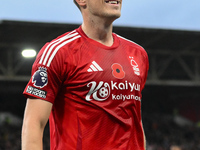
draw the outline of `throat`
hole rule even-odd
[[[98,40],[96,41],[106,46],[111,47],[113,45],[114,41],[113,37],[107,40]]]
[[[114,42],[113,36],[112,33],[112,26],[111,24],[107,25],[104,25],[107,23],[101,23],[103,22],[99,20],[97,21],[91,21],[94,23],[87,24],[83,23],[82,25],[82,29],[83,31],[89,38],[94,40],[106,46],[112,46]],[[93,22],[102,22],[97,24]]]

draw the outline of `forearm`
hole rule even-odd
[[[144,146],[145,150],[146,150],[146,137],[144,132]]]
[[[144,150],[146,150],[146,138],[144,130],[142,120],[141,122],[143,130],[143,134],[144,144]]]
[[[33,123],[29,122],[29,123],[24,122],[22,129],[22,150],[41,150],[43,149],[43,145],[42,140],[43,142],[43,129],[38,125],[36,124],[38,123]]]
[[[41,100],[37,99],[31,100],[32,99],[28,99],[26,106],[23,123],[22,130],[22,150],[42,150],[43,148],[43,135],[44,129],[48,120],[49,115],[51,111],[52,105],[51,103]]]

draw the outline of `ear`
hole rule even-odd
[[[75,0],[80,7],[86,7],[86,0]]]

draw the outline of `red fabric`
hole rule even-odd
[[[76,30],[62,35],[43,47],[37,57],[32,70],[32,77],[24,91],[25,96],[30,95],[53,103],[53,108],[50,117],[51,150],[61,150],[65,149],[70,150],[137,150],[144,150],[144,144],[143,131],[141,121],[141,92],[146,81],[148,68],[148,58],[146,52],[141,46],[122,38],[113,33],[114,43],[110,48],[89,38],[85,35],[80,27]],[[48,83],[41,88],[34,86],[33,78],[39,79],[34,76],[39,67],[46,68]],[[47,61],[51,59],[47,54],[50,49],[49,56],[56,54],[49,63],[45,63],[45,57]],[[36,89],[46,92],[37,96]],[[36,92],[27,91],[28,86],[33,88]],[[46,54],[44,54],[46,49]]]

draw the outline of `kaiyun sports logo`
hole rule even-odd
[[[131,99],[134,100],[141,101],[141,98],[138,96],[131,94],[125,95],[123,94],[114,95],[116,94],[111,94],[111,91],[116,90],[129,90],[130,92],[131,93],[134,91],[140,91],[140,84],[132,83],[127,81],[127,80],[123,82],[117,82],[111,81],[110,83],[102,81],[101,80],[98,84],[96,81],[93,81],[87,84],[87,87],[91,89],[89,91],[87,94],[85,99],[88,101],[94,100],[99,101],[104,101],[108,99],[111,95],[112,100],[123,100],[123,101]],[[112,73],[114,77],[120,79],[124,78],[125,74],[121,65],[119,64],[114,64],[110,67],[113,69],[117,69],[112,71],[114,72]]]
[[[136,91],[140,91],[140,84],[132,83],[131,83],[127,81],[118,83],[118,82],[111,81],[110,83],[104,82],[105,81],[100,81],[98,84],[94,81],[91,82],[86,85],[91,88],[90,89],[85,99],[88,101],[94,100],[99,101],[104,101],[109,98],[108,97],[112,96],[112,100],[121,100],[126,101],[124,100],[132,99],[136,100],[141,101],[141,98],[138,96],[131,94],[127,95],[119,94],[121,95],[116,95],[114,94],[110,95],[111,91],[114,90],[130,90],[130,93],[135,90]]]

